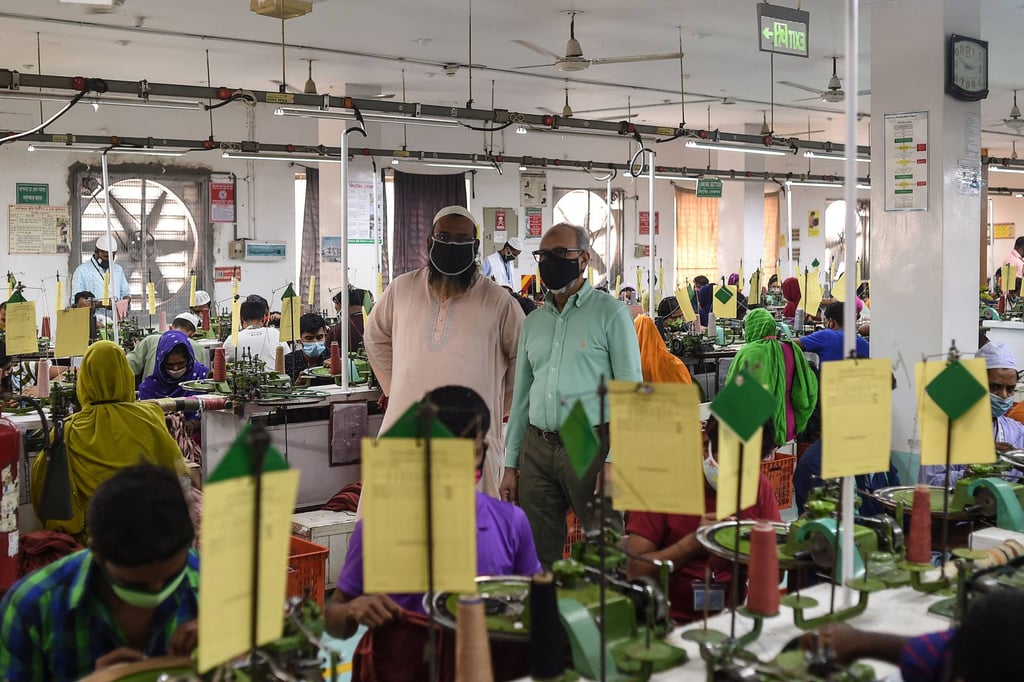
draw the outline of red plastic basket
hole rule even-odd
[[[567,533],[566,542],[563,553],[563,558],[569,558],[572,545],[583,540],[585,536],[584,531],[579,521],[571,509],[567,515],[566,523],[567,529]]]
[[[761,463],[761,470],[769,480],[776,498],[780,510],[791,508],[793,501],[793,475],[796,462],[796,455],[776,453],[772,460],[766,460]]]
[[[288,563],[288,572],[286,593],[288,597],[304,597],[307,587],[310,591],[310,595],[322,608],[324,605],[326,572],[329,549],[301,538],[291,536],[290,541],[290,549]]]

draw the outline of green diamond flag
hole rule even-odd
[[[926,388],[926,392],[929,396],[949,418],[954,421],[962,416],[985,396],[986,390],[959,361],[948,365]]]
[[[733,380],[720,392],[711,406],[711,410],[719,420],[729,426],[742,440],[747,441],[775,414],[777,403],[775,396],[767,390],[746,370],[742,370],[734,376]]]
[[[687,280],[686,289],[688,297],[692,300],[695,294],[692,286],[690,282],[688,281]]]
[[[365,314],[369,315],[372,309],[373,305],[373,301],[371,296],[369,290],[364,290],[364,295],[362,304]]]
[[[578,399],[561,427],[559,433],[577,478],[582,478],[599,452],[600,445],[593,427],[590,423],[581,402]]]
[[[422,428],[418,422],[418,413],[421,406],[420,402],[414,402],[390,428],[386,433],[381,434],[380,438],[419,438],[422,434]],[[434,419],[431,424],[431,434],[433,438],[452,438],[453,434],[438,420]]]
[[[811,266],[814,267],[819,267],[820,263],[816,258],[812,261]]]
[[[239,477],[249,476],[253,474],[251,452],[249,445],[249,435],[253,427],[247,424],[242,430],[223,458],[206,480],[208,484]],[[263,473],[286,470],[290,467],[274,446],[270,445],[267,450],[264,461]]]
[[[733,298],[733,294],[731,290],[726,287],[718,287],[715,292],[715,297],[721,304],[726,304]]]

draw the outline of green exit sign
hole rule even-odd
[[[722,180],[715,178],[700,178],[698,180],[696,196],[699,198],[721,198],[723,185]]]
[[[49,188],[48,184],[36,183],[16,183],[16,200],[18,205],[48,205],[48,194]]]
[[[760,2],[757,6],[759,50],[808,58],[808,34],[809,12]]]

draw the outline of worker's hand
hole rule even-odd
[[[174,656],[187,657],[191,655],[198,645],[198,620],[193,620],[179,626],[176,631],[172,634],[169,644],[169,655]]]
[[[331,360],[329,359],[324,361],[322,366],[326,368],[329,368],[331,363]]]
[[[996,451],[1001,454],[1008,452],[1008,451],[1018,449],[1017,447],[1011,444],[1004,442],[997,442],[995,445]]]
[[[118,664],[138,662],[143,660],[147,657],[141,652],[127,647],[121,647],[97,659],[95,666],[95,671],[102,671]]]
[[[603,465],[603,477],[598,477],[595,481],[594,495],[597,496],[601,495],[602,491],[602,482],[603,482],[605,490],[610,490],[611,476],[611,463],[606,461]]]
[[[715,513],[708,513],[701,516],[699,524],[699,527],[707,526],[726,521],[735,521],[735,517],[729,517],[719,520],[717,518]]]
[[[380,594],[376,595],[364,595],[349,602],[347,606],[352,619],[360,624],[372,629],[382,626],[395,620],[401,616],[401,609],[388,595]]]
[[[837,662],[844,665],[853,662],[859,657],[858,653],[862,636],[860,631],[845,623],[826,624],[818,628],[813,632],[804,634],[801,639],[801,645],[806,651],[815,652],[820,648],[823,650],[827,647]]]
[[[517,468],[505,467],[504,472],[499,488],[499,493],[500,499],[514,503],[518,503],[518,486],[519,482],[518,477],[519,473]]]

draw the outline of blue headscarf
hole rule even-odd
[[[713,300],[714,284],[707,284],[699,289],[696,296],[699,308],[699,313],[700,321],[702,326],[707,326],[709,314],[712,310],[713,306]]]
[[[209,373],[209,368],[197,362],[189,339],[182,331],[170,330],[161,336],[158,343],[153,373],[142,382],[139,388],[139,400],[168,397],[182,397],[194,395],[195,393],[181,387],[182,382],[205,379]],[[166,356],[176,350],[180,350],[186,355],[187,365],[185,374],[177,379],[169,377],[163,367]]]

